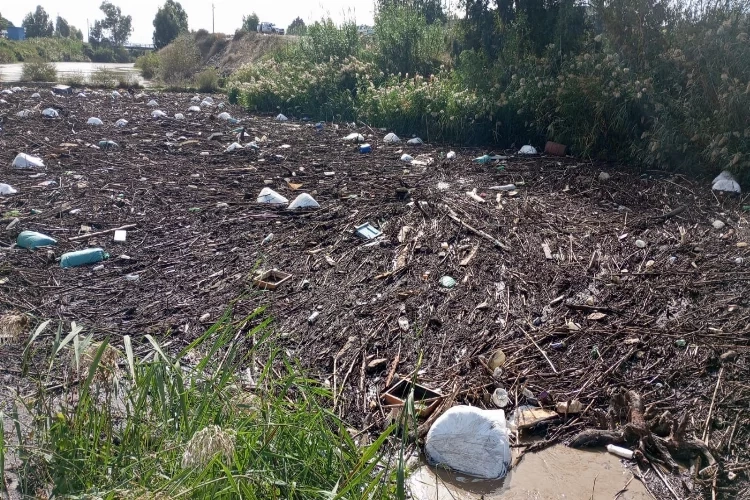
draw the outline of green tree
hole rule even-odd
[[[188,31],[188,18],[186,13],[180,3],[172,0],[167,0],[163,7],[159,8],[153,22],[154,30],[153,37],[153,41],[155,48],[160,49],[172,42],[181,33]]]
[[[441,0],[378,0],[378,11],[391,7],[405,7],[414,9],[425,18],[427,24],[432,24],[436,22],[445,22],[446,17]]]
[[[259,22],[259,17],[254,11],[251,15],[247,16],[243,16],[242,27],[245,31],[253,32],[257,31],[257,29]]]
[[[49,17],[49,15],[41,5],[38,5],[33,13],[28,13],[21,24],[25,29],[26,38],[45,37],[51,37],[54,32],[54,27]]]
[[[96,20],[89,36],[89,41],[95,44],[106,43],[116,46],[122,46],[128,39],[133,30],[131,16],[123,16],[120,8],[105,0],[100,7],[105,16],[104,20]]]
[[[13,27],[14,26],[12,22],[5,18],[0,13],[0,30],[5,30],[9,27]]]
[[[288,27],[285,34],[296,35],[305,35],[306,31],[306,26],[303,20],[299,17],[298,17],[292,21],[292,23]]]
[[[69,24],[65,19],[58,15],[55,25],[55,31],[56,35],[65,38],[69,38],[71,34],[71,30]]]

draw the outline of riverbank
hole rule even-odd
[[[89,46],[82,41],[66,38],[56,38],[36,38],[19,41],[0,39],[0,64],[4,64],[39,59],[47,61],[82,62],[91,60],[90,55],[85,54],[87,46],[91,50]]]
[[[128,81],[136,82],[142,86],[146,83],[132,63],[106,63],[84,62],[59,62],[54,63],[57,74],[56,80],[63,83],[82,85],[88,83],[95,83],[95,74],[105,72],[111,74],[111,78],[117,80],[122,77]],[[13,63],[11,64],[0,64],[0,82],[10,83],[22,82],[23,63]]]

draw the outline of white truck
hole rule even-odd
[[[257,30],[259,33],[274,34],[285,35],[285,29],[276,27],[274,23],[268,22],[260,22],[258,25]]]

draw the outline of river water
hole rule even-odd
[[[101,68],[105,68],[116,73],[129,74],[133,76],[143,85],[144,81],[141,77],[139,72],[132,63],[102,63],[80,62],[54,62],[58,75],[58,81],[64,81],[67,76],[76,76],[81,75],[87,80],[96,71]],[[0,64],[0,82],[19,82],[21,78],[23,63],[14,63],[10,64]]]

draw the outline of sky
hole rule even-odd
[[[189,28],[192,30],[205,29],[212,32],[212,2],[215,7],[215,31],[231,34],[241,25],[242,16],[256,12],[262,21],[272,22],[285,29],[296,17],[300,17],[308,24],[323,17],[330,17],[337,23],[353,18],[357,24],[373,25],[373,0],[363,0],[355,2],[348,0],[266,0],[262,1],[218,0],[179,0],[188,15]],[[103,19],[103,13],[98,9],[103,0],[10,0],[0,2],[0,14],[19,27],[27,13],[35,10],[37,5],[42,5],[53,20],[59,15],[83,32],[85,41],[87,33],[87,21],[91,26],[96,19]],[[159,7],[164,4],[163,0],[109,0],[114,4],[120,7],[123,14],[132,16],[134,29],[129,40],[132,43],[152,43],[153,19]]]

